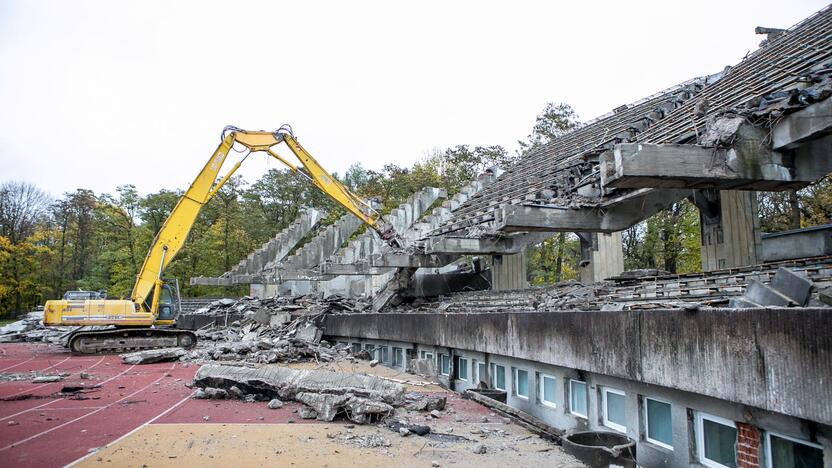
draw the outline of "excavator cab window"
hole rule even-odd
[[[168,284],[164,284],[161,289],[160,294],[161,294],[158,307],[159,314],[158,315],[158,320],[174,320],[174,305],[171,288]]]

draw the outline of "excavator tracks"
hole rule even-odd
[[[185,349],[193,349],[198,341],[194,332],[187,330],[143,328],[120,328],[122,329],[98,330],[88,331],[80,330],[69,336],[67,344],[73,354],[80,355],[119,353],[170,347],[181,347]]]

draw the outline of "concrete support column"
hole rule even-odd
[[[501,290],[524,289],[528,288],[527,277],[527,260],[525,252],[507,255],[492,255],[492,290]]]
[[[620,232],[613,233],[578,233],[581,244],[580,280],[586,284],[601,281],[607,278],[619,275],[624,271],[623,246]]]
[[[758,204],[755,191],[725,191],[703,190],[696,193],[694,200],[700,211],[701,249],[701,263],[703,271],[711,271],[719,269],[740,267],[760,263],[762,251],[761,233],[759,227]]]

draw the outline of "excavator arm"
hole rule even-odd
[[[395,247],[402,245],[393,227],[385,225],[377,212],[328,173],[296,140],[290,126],[284,125],[274,132],[258,131],[246,131],[230,126],[223,130],[221,143],[169,215],[154,239],[138,274],[131,296],[133,302],[147,308],[155,316],[158,312],[158,302],[162,285],[161,274],[181,249],[201,209],[222,187],[252,152],[264,152],[281,162],[294,172],[304,176],[321,191],[372,228],[389,244]],[[221,178],[217,181],[220,170],[235,143],[243,145],[249,152]],[[274,147],[284,142],[305,170],[290,162],[275,152]]]

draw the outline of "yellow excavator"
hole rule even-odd
[[[123,299],[89,299],[75,300],[71,297],[47,301],[44,308],[44,324],[50,326],[79,326],[67,337],[67,345],[74,354],[108,353],[169,347],[193,348],[196,344],[196,336],[192,331],[175,328],[178,292],[177,283],[163,279],[164,270],[181,249],[200,210],[224,185],[251,153],[264,152],[307,179],[316,187],[376,231],[385,242],[395,247],[401,246],[401,241],[392,226],[386,224],[374,209],[333,177],[298,143],[290,126],[284,125],[274,132],[260,131],[245,131],[229,125],[223,130],[219,146],[173,209],[154,239],[138,274],[129,300]],[[218,181],[219,172],[231,150],[246,154]],[[274,147],[284,142],[303,167],[293,164],[276,153]]]

